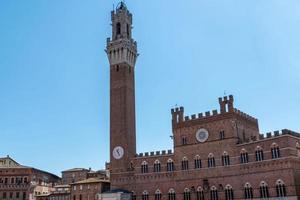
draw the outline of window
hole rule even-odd
[[[269,193],[267,184],[263,181],[260,183],[260,198],[268,198],[269,197]]]
[[[225,131],[221,130],[223,131],[220,131],[219,135],[220,139],[221,140],[225,139]]]
[[[197,169],[201,168],[201,160],[199,155],[197,155],[195,156],[194,165],[195,169]]]
[[[160,172],[161,170],[161,165],[159,161],[160,160],[156,160],[154,164],[154,172]]]
[[[25,200],[27,195],[27,193],[25,192],[23,192],[23,200]]]
[[[204,193],[202,187],[198,187],[196,192],[196,196],[197,200],[204,200]]]
[[[176,200],[176,197],[175,190],[171,188],[170,190],[169,188],[168,196],[168,200]]]
[[[11,184],[14,184],[14,178],[11,178]]]
[[[212,186],[210,192],[211,200],[218,200],[218,192],[216,187],[214,186]]]
[[[248,154],[246,150],[244,149],[242,149],[240,155],[240,161],[243,165],[243,163],[248,163],[249,161]]]
[[[183,197],[184,195],[184,200],[191,200],[191,194],[189,189],[187,188],[184,189]]]
[[[142,200],[148,200],[149,199],[149,195],[147,191],[144,191],[142,194]]]
[[[83,188],[82,184],[81,186],[80,184],[80,190],[84,189]]]
[[[186,136],[182,136],[181,141],[182,141],[182,145],[187,145],[187,137]]]
[[[73,186],[73,190],[76,191],[76,186],[77,185]]]
[[[16,192],[16,198],[19,199],[20,195],[20,193],[18,192]]]
[[[116,32],[117,36],[121,34],[121,25],[122,24],[118,23],[116,25]]]
[[[211,152],[208,156],[208,167],[210,168],[211,167],[215,167],[216,166],[215,163],[215,159],[213,154]]]
[[[79,200],[82,200],[82,195],[80,194],[79,196]]]
[[[188,165],[188,161],[187,157],[184,157],[182,160],[182,170],[188,170],[189,166]]]
[[[155,193],[155,200],[161,200],[162,198],[162,194],[160,190],[158,188]]]
[[[286,189],[285,185],[282,180],[277,180],[276,185],[276,189],[277,197],[284,197],[288,195],[286,193]]]
[[[7,196],[6,192],[3,192],[3,199],[6,199],[7,197]]]
[[[273,143],[271,147],[272,160],[273,159],[275,159],[280,157],[280,151],[279,146],[275,143]]]
[[[167,171],[169,172],[174,171],[174,163],[172,159],[168,159],[167,164]]]
[[[143,161],[141,167],[141,173],[148,173],[148,163],[145,161]]]
[[[130,27],[129,29],[130,25],[128,23],[127,25],[127,36],[129,39],[130,35]]]
[[[228,185],[225,187],[225,199],[228,200],[233,200],[233,193],[232,186]]]
[[[258,146],[256,149],[255,153],[256,159],[256,161],[260,161],[264,160],[264,156],[262,148]]]
[[[11,200],[13,197],[13,192],[12,193],[11,191],[9,196]]]
[[[250,184],[248,183],[246,183],[244,187],[244,193],[245,199],[252,199],[253,197],[253,190]]]
[[[230,159],[228,153],[225,151],[222,156],[222,164],[223,166],[227,166],[230,165]]]
[[[132,195],[132,200],[136,200],[136,194],[133,190]]]

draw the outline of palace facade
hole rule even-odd
[[[286,129],[272,133],[260,134],[258,120],[234,107],[234,96],[226,96],[218,99],[220,106],[218,110],[186,116],[183,107],[171,109],[173,138],[173,150],[144,153],[136,153],[135,104],[135,63],[138,55],[137,50],[137,44],[132,37],[132,15],[128,10],[126,6],[122,1],[111,13],[112,27],[112,37],[107,39],[107,46],[106,51],[110,64],[110,172],[111,186],[113,190],[121,189],[132,192],[132,199],[151,200],[174,200],[178,199],[187,200],[195,199],[200,200],[263,199],[299,199],[300,193],[300,134]]]

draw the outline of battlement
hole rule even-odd
[[[171,155],[173,154],[172,150],[163,150],[161,151],[156,151],[141,153],[137,154],[136,157],[147,157],[158,156],[167,155]]]
[[[273,132],[269,132],[265,134],[260,134],[259,137],[260,140],[271,138],[272,138],[284,135],[291,135],[297,137],[299,137],[300,139],[300,133],[295,132],[288,129],[284,129],[280,131],[278,130]]]
[[[186,122],[194,120],[205,119],[212,117],[217,116],[223,115],[228,113],[232,113],[236,114],[245,119],[254,123],[257,123],[257,119],[235,108],[233,104],[234,100],[233,95],[228,95],[230,96],[221,97],[219,98],[220,110],[221,111],[216,110],[208,111],[204,113],[193,114],[190,116],[184,116],[184,109],[183,107],[179,107],[171,109],[172,119],[172,124],[174,125],[182,122]]]
[[[255,123],[258,121],[257,119],[239,110],[234,108],[234,113],[235,113],[246,119]]]

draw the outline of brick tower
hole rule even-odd
[[[135,116],[135,96],[134,71],[136,59],[138,55],[137,52],[137,43],[132,38],[132,14],[127,9],[126,5],[122,2],[120,2],[114,11],[111,12],[112,28],[112,38],[107,38],[107,46],[106,50],[110,64],[110,164],[112,183],[112,187],[114,178],[118,173],[123,172],[130,171],[131,167],[131,159],[136,155],[136,139]]]

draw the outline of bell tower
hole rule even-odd
[[[135,80],[134,76],[135,70],[135,65],[138,54],[137,53],[137,43],[132,38],[132,15],[128,10],[125,4],[122,2],[111,12],[112,28],[112,38],[108,38],[106,50],[110,65],[110,160],[111,178],[114,179],[114,174],[118,174],[123,172],[130,171],[131,165],[130,161],[136,155],[136,138],[135,115]]]

